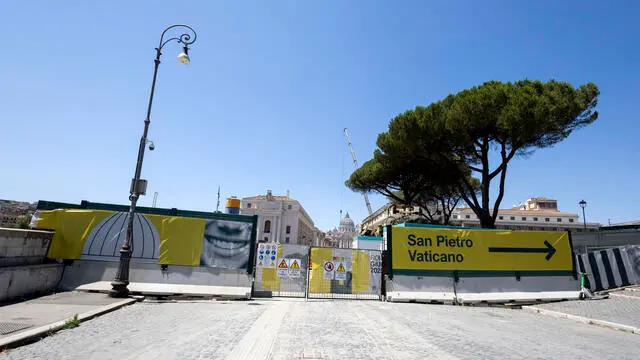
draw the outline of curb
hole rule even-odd
[[[609,295],[613,297],[622,298],[626,298],[640,300],[640,296],[627,295],[623,294],[610,293]]]
[[[569,314],[556,311],[548,310],[544,309],[534,306],[523,306],[522,309],[530,312],[549,316],[557,318],[564,318],[587,324],[592,325],[597,325],[620,331],[622,331],[634,334],[640,335],[640,328],[602,320],[588,318],[576,315]]]
[[[35,328],[27,330],[0,340],[0,353],[9,348],[12,348],[27,343],[37,337],[44,337],[63,329],[64,325],[69,319],[65,319]],[[143,300],[143,297],[132,297],[121,301],[100,307],[96,309],[88,311],[78,315],[78,321],[83,322],[132,304],[139,301]]]

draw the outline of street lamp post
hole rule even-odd
[[[144,122],[144,130],[140,142],[135,172],[134,177],[132,181],[129,198],[131,202],[127,222],[127,227],[125,241],[120,251],[120,257],[119,264],[115,278],[111,284],[112,288],[109,294],[112,297],[127,297],[129,293],[128,287],[129,281],[129,266],[131,255],[131,246],[133,239],[133,226],[137,201],[140,195],[144,195],[146,183],[140,179],[146,144],[150,143],[149,148],[153,151],[154,145],[147,138],[158,68],[159,67],[162,48],[168,43],[174,40],[183,45],[183,52],[178,56],[178,60],[184,64],[189,64],[190,60],[188,55],[189,45],[193,44],[196,40],[197,34],[190,26],[182,24],[176,24],[165,28],[161,35],[159,45],[156,49],[155,65],[147,112]],[[184,28],[192,33],[184,33],[178,37],[174,37],[164,40],[165,33],[169,30],[177,27]]]
[[[587,227],[586,225],[585,208],[587,204],[588,203],[584,200],[581,200],[579,203],[580,207],[582,208],[583,216],[584,229],[586,232]]]

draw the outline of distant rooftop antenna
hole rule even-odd
[[[153,202],[152,203],[152,207],[155,208],[157,204],[157,202],[158,192],[154,192]]]
[[[216,212],[219,212],[220,198],[220,185],[218,188],[217,197],[217,201]]]

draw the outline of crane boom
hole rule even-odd
[[[348,144],[353,160],[356,171],[359,167],[358,162],[357,163],[356,155],[353,149],[349,134],[348,133],[347,128],[344,128],[344,131]],[[369,201],[368,196],[366,192],[363,192],[364,197],[369,215],[373,214],[372,213],[372,210],[371,205]]]

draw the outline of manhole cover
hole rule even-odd
[[[16,323],[0,322],[0,335],[5,335],[17,331],[31,327],[33,325],[21,323]]]

